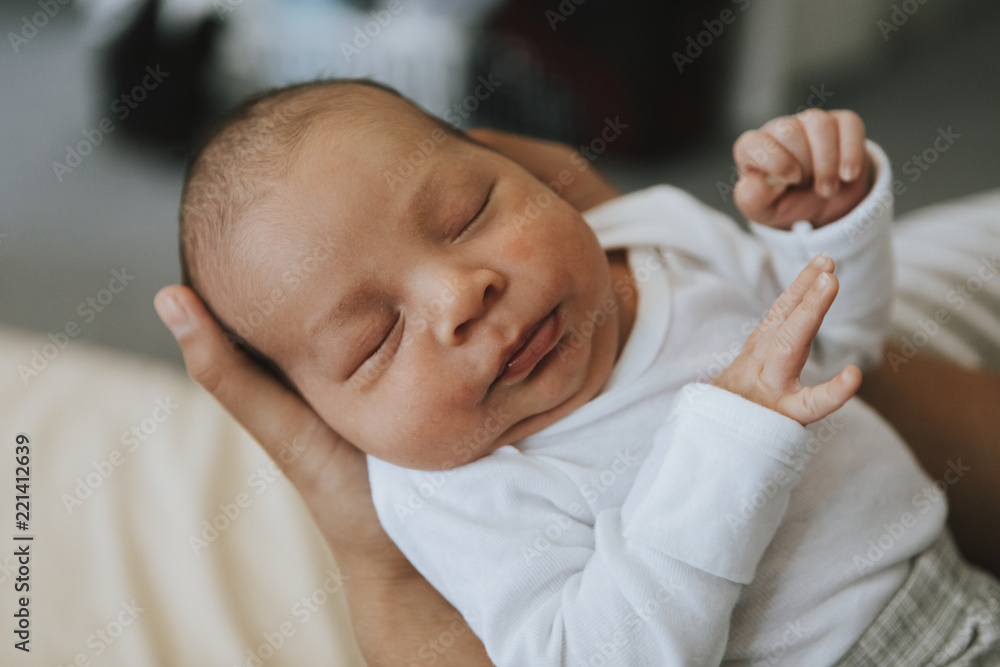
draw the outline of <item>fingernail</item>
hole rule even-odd
[[[176,298],[172,295],[164,298],[159,302],[161,307],[156,309],[164,323],[170,330],[175,337],[187,331],[190,324],[190,320],[186,311]]]
[[[830,283],[831,277],[828,272],[824,272],[819,276],[818,281],[818,285],[822,288],[827,287]]]
[[[766,180],[767,184],[773,187],[783,187],[787,184],[785,180],[775,176],[769,176]]]
[[[820,266],[826,264],[831,258],[827,253],[823,252],[814,257],[812,261],[813,265]]]
[[[849,166],[844,166],[841,171],[841,177],[845,182],[849,182],[853,181],[857,174],[854,168]]]
[[[834,193],[834,189],[832,185],[828,183],[824,183],[820,189],[820,193],[823,198],[828,199],[832,197]]]

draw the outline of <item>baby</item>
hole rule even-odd
[[[928,554],[952,554],[943,497],[892,429],[854,395],[862,367],[880,356],[892,289],[890,164],[850,111],[777,120],[740,138],[734,152],[743,175],[736,201],[751,220],[752,235],[678,190],[661,186],[615,199],[581,214],[522,167],[378,85],[356,81],[307,84],[269,92],[244,102],[213,134],[191,162],[181,200],[182,280],[197,291],[223,327],[368,458],[373,500],[386,531],[421,573],[462,613],[497,665],[825,664],[878,662],[880,643],[906,643],[905,630],[945,626],[931,612],[899,622],[899,611],[932,576],[913,559]],[[941,665],[984,649],[954,642],[949,625],[933,647]],[[564,184],[587,163],[568,161]]]

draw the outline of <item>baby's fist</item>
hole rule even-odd
[[[773,119],[759,129],[746,132],[735,141],[733,152],[740,178],[734,190],[734,202],[747,219],[779,229],[789,229],[798,220],[806,220],[819,227],[844,216],[866,196],[871,188],[873,168],[865,146],[865,127],[860,117],[852,111],[808,109],[800,114]]]

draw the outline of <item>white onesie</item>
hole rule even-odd
[[[851,648],[910,572],[910,559],[930,545],[945,527],[946,501],[892,428],[858,398],[809,428],[711,384],[782,290],[816,253],[827,252],[836,262],[841,291],[824,322],[803,375],[805,385],[828,380],[850,362],[865,366],[880,357],[892,299],[892,201],[889,162],[880,148],[868,142],[878,175],[872,192],[849,215],[816,231],[801,222],[790,232],[750,224],[754,234],[742,232],[733,221],[673,187],[658,186],[615,199],[584,214],[605,249],[624,247],[640,291],[634,328],[601,394],[542,431],[460,468],[439,472],[408,470],[368,457],[373,499],[384,528],[416,568],[461,612],[497,666],[702,665],[830,665]]]

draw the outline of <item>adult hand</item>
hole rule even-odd
[[[409,564],[381,528],[372,505],[364,455],[332,430],[304,403],[240,350],[234,348],[196,294],[185,286],[168,286],[159,291],[154,302],[158,314],[174,335],[182,350],[189,375],[206,389],[257,440],[301,494],[322,533],[338,558],[349,558],[359,551],[367,556],[381,554],[387,574],[406,571]]]
[[[576,209],[583,212],[618,196],[620,192],[605,180],[592,166],[590,161],[568,145],[486,128],[468,129],[467,134],[477,141],[521,165]]]
[[[233,347],[197,295],[185,286],[166,286],[155,297],[154,307],[181,347],[188,373],[221,403],[270,455],[300,494],[341,569],[356,638],[370,665],[409,665],[423,643],[445,631],[458,638],[439,665],[491,665],[482,646],[461,617],[411,565],[380,526],[371,498],[365,455],[331,429],[305,403],[241,351]]]

